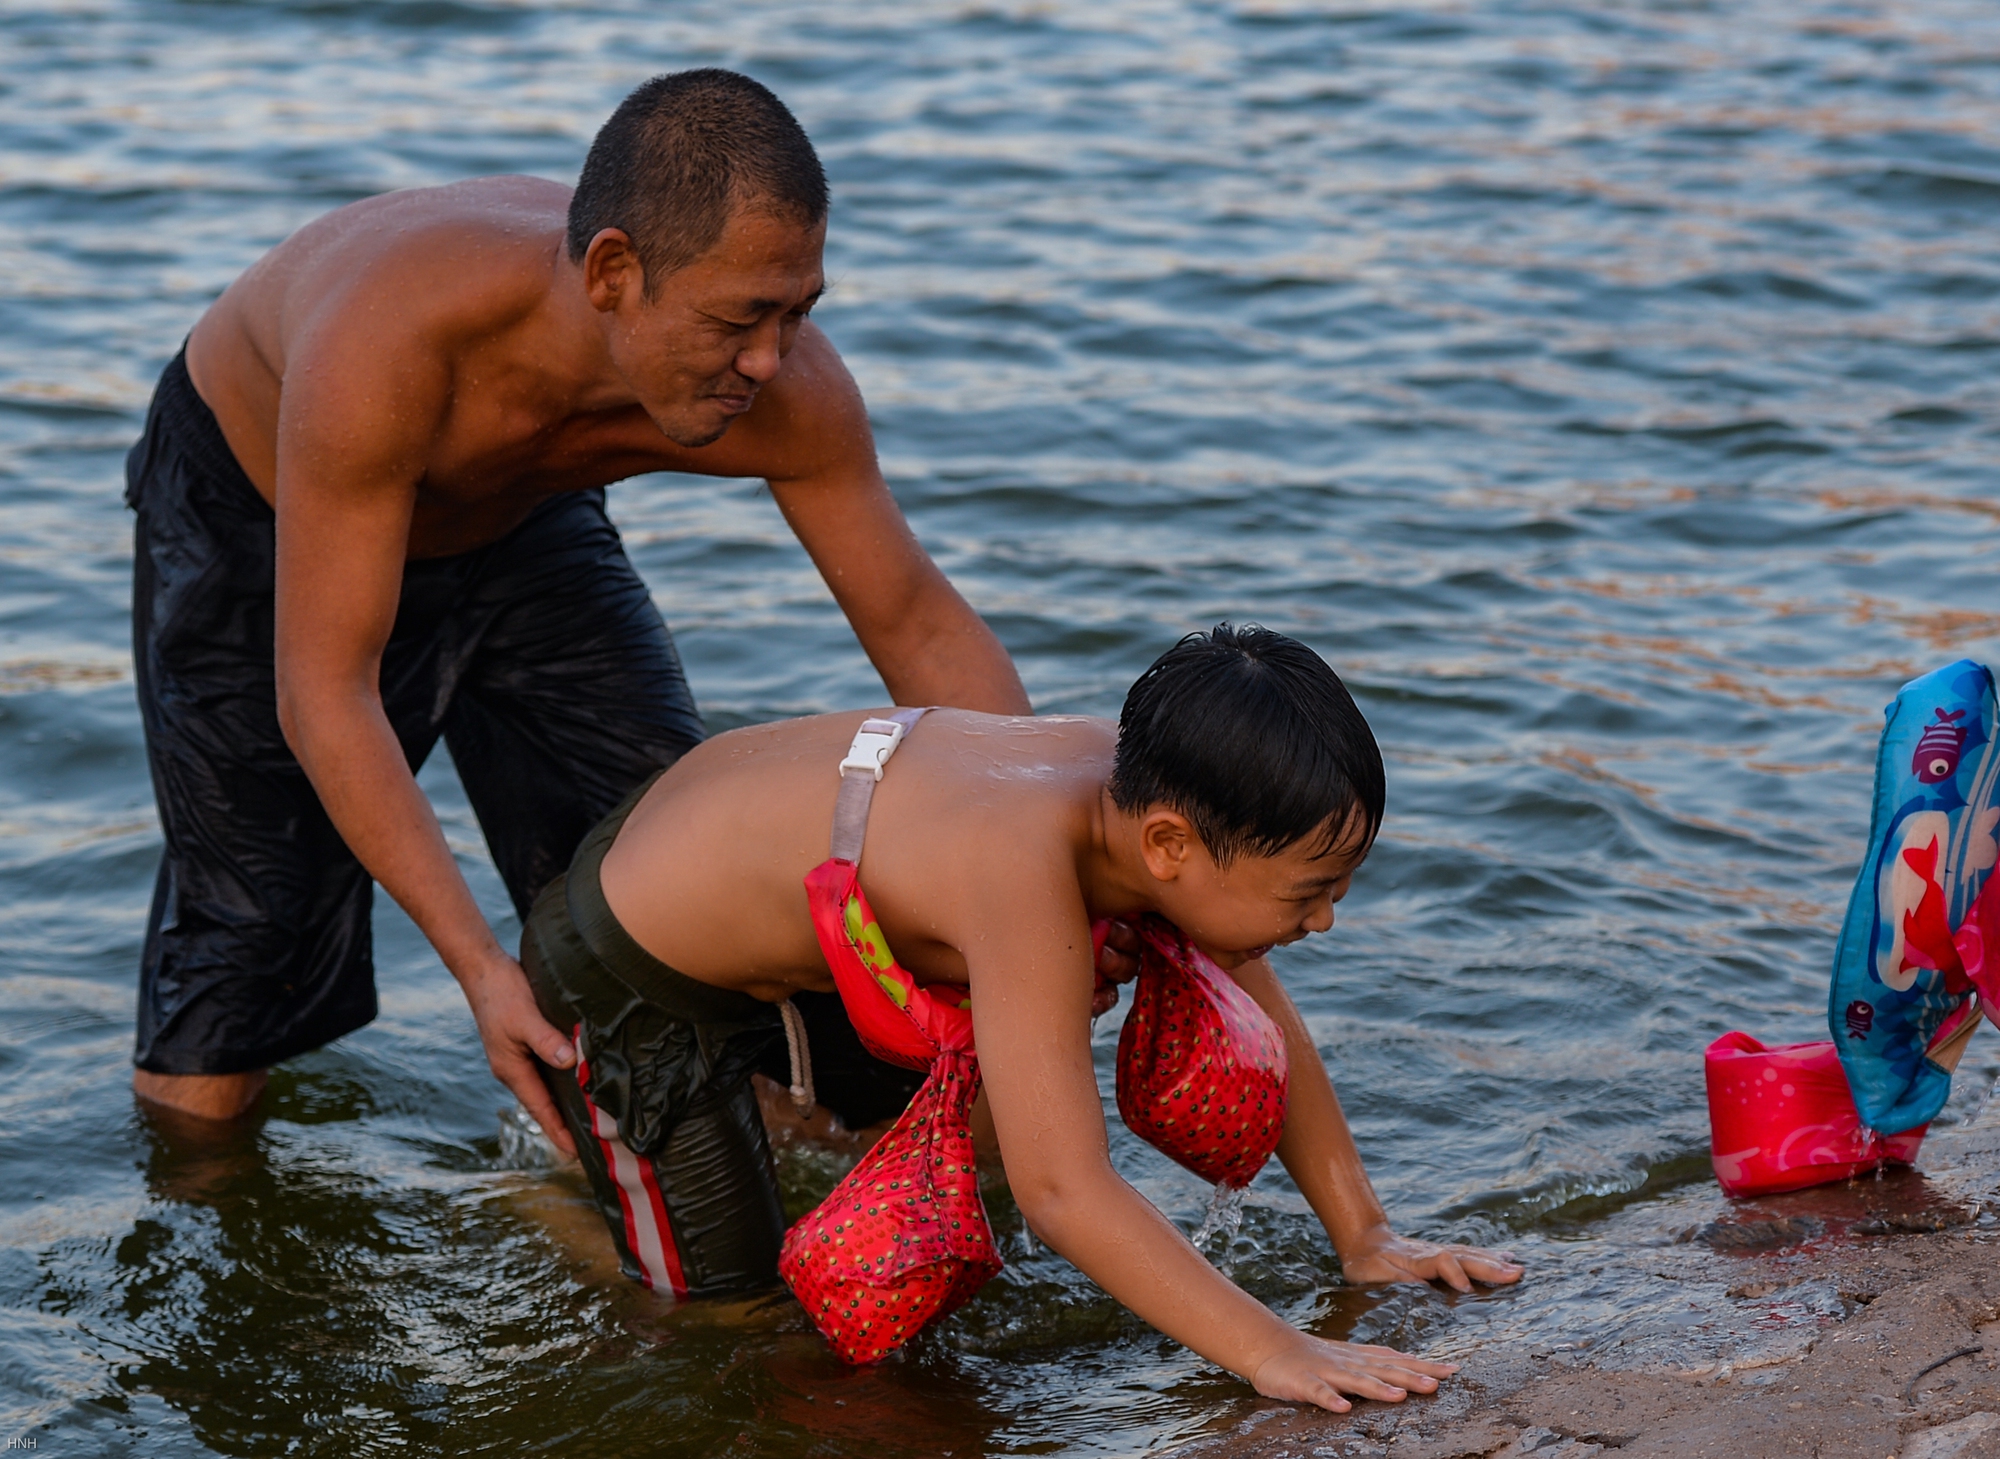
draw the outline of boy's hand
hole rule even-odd
[[[1101,943],[1095,951],[1096,984],[1093,995],[1091,1015],[1095,1018],[1110,1010],[1118,1001],[1117,985],[1129,982],[1138,974],[1142,945],[1137,930],[1123,921],[1113,919],[1108,923]]]
[[[1439,1379],[1457,1371],[1457,1365],[1415,1358],[1385,1347],[1323,1340],[1300,1332],[1296,1340],[1259,1364],[1250,1379],[1259,1394],[1284,1401],[1311,1403],[1339,1414],[1351,1408],[1343,1393],[1390,1402],[1401,1402],[1409,1392],[1428,1393],[1435,1391]]]
[[[1400,1237],[1383,1224],[1370,1230],[1360,1251],[1342,1256],[1342,1273],[1350,1283],[1367,1284],[1441,1281],[1460,1292],[1471,1292],[1474,1281],[1489,1285],[1504,1285],[1520,1281],[1524,1270],[1510,1255],[1458,1244],[1440,1244]]]

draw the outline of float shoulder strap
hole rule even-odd
[[[898,745],[928,709],[904,707],[883,718],[871,717],[863,721],[839,767],[841,784],[833,818],[829,857],[859,865],[875,786]]]

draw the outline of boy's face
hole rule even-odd
[[[1315,834],[1273,855],[1241,854],[1226,865],[1218,865],[1186,819],[1173,812],[1158,808],[1142,819],[1141,851],[1157,883],[1157,909],[1224,969],[1233,969],[1277,947],[1329,929],[1335,920],[1334,905],[1346,895],[1353,875],[1368,853],[1364,821],[1357,808],[1328,849],[1328,837]]]

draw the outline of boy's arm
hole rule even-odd
[[[1282,1029],[1290,1067],[1286,1126],[1276,1153],[1330,1235],[1346,1278],[1355,1284],[1439,1280],[1462,1292],[1470,1291],[1473,1281],[1497,1285],[1519,1281],[1524,1270],[1501,1255],[1469,1246],[1436,1244],[1396,1236],[1370,1182],[1324,1066],[1304,1021],[1265,957],[1243,964],[1230,974]]]
[[[1455,1367],[1405,1356],[1385,1348],[1328,1342],[1299,1332],[1215,1271],[1185,1237],[1113,1170],[1088,1036],[1093,979],[1086,916],[1074,893],[1045,886],[1038,897],[1011,873],[1025,868],[996,866],[985,882],[1009,893],[964,943],[970,968],[973,1012],[986,1091],[1012,1194],[1032,1229],[1112,1296],[1157,1328],[1273,1396],[1345,1411],[1344,1392],[1395,1402],[1409,1391],[1428,1392]]]

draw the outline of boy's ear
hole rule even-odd
[[[1145,815],[1139,827],[1140,852],[1149,872],[1159,881],[1177,880],[1199,840],[1188,818],[1170,809],[1156,808]]]

